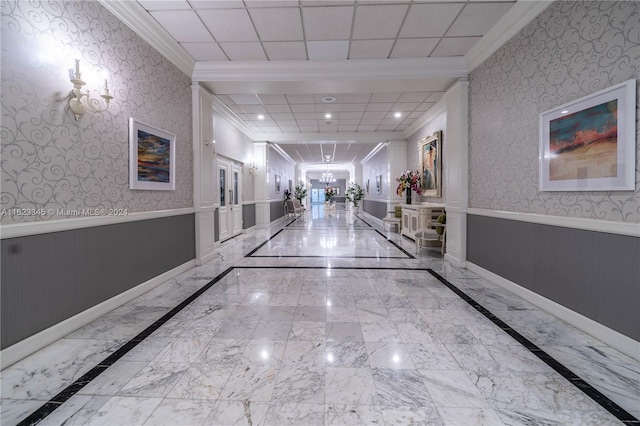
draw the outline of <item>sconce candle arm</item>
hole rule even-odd
[[[69,102],[70,108],[74,114],[76,120],[80,120],[86,111],[87,108],[95,112],[103,112],[107,110],[111,99],[113,99],[109,92],[106,78],[105,81],[105,86],[103,92],[100,96],[104,101],[105,105],[101,106],[100,100],[91,98],[89,89],[83,93],[82,88],[87,84],[82,79],[79,69],[79,60],[76,60],[75,74],[73,69],[69,69],[70,81],[73,85],[73,89],[71,91],[71,98]],[[86,100],[83,102],[83,97]]]

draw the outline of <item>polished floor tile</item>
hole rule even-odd
[[[414,244],[395,233],[385,232],[371,220],[340,209],[326,216],[322,209],[314,209],[299,218],[288,217],[267,229],[257,229],[219,245],[215,260],[187,271],[3,371],[1,425],[15,425],[63,391],[64,399],[39,423],[43,425],[407,425],[607,425],[622,424],[610,412],[470,305],[429,271],[434,271],[631,414],[640,416],[640,368],[637,362],[488,281],[444,262],[438,250],[415,251]],[[113,363],[99,366],[108,356],[205,285],[208,289]],[[78,389],[66,389],[85,373],[101,372]]]

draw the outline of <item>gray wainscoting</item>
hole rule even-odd
[[[387,204],[385,201],[371,200],[364,199],[362,202],[362,207],[365,212],[375,217],[380,219],[384,218],[387,214]]]
[[[2,282],[1,315],[1,345],[2,349],[41,331],[195,258],[195,218],[193,214],[154,219],[7,239],[1,241],[2,259],[1,278]]]
[[[247,229],[252,227],[256,225],[256,215],[255,204],[247,204],[242,206],[243,229]]]
[[[620,235],[473,215],[467,215],[467,259],[477,265],[636,340],[640,340],[640,322],[637,315],[640,296],[640,238]]]
[[[280,201],[275,201],[270,203],[270,221],[272,222],[284,216],[284,200]]]
[[[214,217],[214,242],[218,242],[220,239],[220,235],[219,220],[220,222],[219,215],[219,208],[215,208]]]

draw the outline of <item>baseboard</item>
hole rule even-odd
[[[467,261],[466,264],[467,269],[494,283],[572,325],[600,340],[615,349],[629,356],[640,362],[640,342],[622,334],[549,299],[523,287],[498,275],[479,266]]]
[[[0,369],[4,369],[67,335],[115,309],[190,269],[197,265],[194,259],[153,278],[84,311],[58,323],[5,349],[0,352]]]

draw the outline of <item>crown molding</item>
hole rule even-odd
[[[100,4],[108,10],[155,49],[189,77],[192,75],[196,62],[152,17],[140,4],[135,1],[126,1],[98,0]]]
[[[479,66],[502,46],[519,32],[535,18],[539,15],[556,0],[541,0],[537,1],[525,0],[518,0],[507,12],[481,39],[464,57],[466,64],[469,73]]]
[[[443,96],[432,108],[427,111],[421,116],[411,125],[403,132],[405,138],[408,138],[434,119],[439,115],[446,112],[446,102]]]
[[[467,77],[468,72],[464,57],[446,58],[379,59],[370,59],[339,61],[300,61],[291,60],[262,62],[258,65],[253,61],[233,61],[229,62],[209,61],[197,61],[192,76],[194,81],[301,81],[324,80],[358,80],[436,78]]]
[[[227,121],[234,126],[248,137],[254,141],[259,140],[264,140],[266,139],[256,133],[249,127],[242,120],[221,101],[214,95],[212,96],[213,106],[213,110],[222,116]]]

